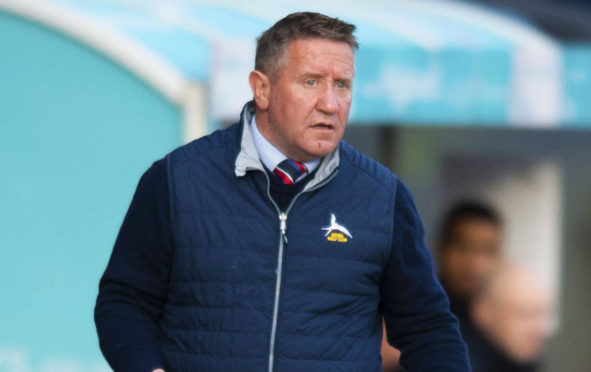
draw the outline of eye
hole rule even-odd
[[[315,86],[317,82],[315,79],[308,79],[310,80],[306,80],[305,84],[308,86]]]
[[[337,82],[336,85],[337,88],[340,89],[346,89],[348,88],[348,84],[344,82]]]

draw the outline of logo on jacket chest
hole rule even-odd
[[[330,225],[326,227],[323,227],[320,229],[326,231],[325,236],[328,241],[335,242],[344,243],[348,242],[348,239],[352,239],[353,237],[349,230],[344,226],[340,224],[336,221],[336,216],[333,214],[331,214]]]

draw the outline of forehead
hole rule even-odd
[[[288,44],[284,56],[284,67],[296,73],[308,73],[306,72],[325,73],[331,72],[353,78],[355,67],[354,69],[355,57],[353,49],[345,42],[319,38],[296,39]]]
[[[493,283],[492,293],[497,301],[505,305],[510,305],[515,308],[526,309],[530,309],[549,310],[551,303],[550,297],[544,286],[539,282],[537,278],[528,273],[520,271],[505,273],[503,277],[497,279],[497,283]]]

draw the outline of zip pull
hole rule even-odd
[[[288,244],[288,242],[286,234],[286,224],[287,216],[286,214],[282,212],[279,216],[280,222],[280,231],[285,244]]]

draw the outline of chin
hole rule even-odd
[[[308,153],[314,158],[312,159],[316,159],[324,157],[330,154],[335,150],[336,146],[327,147],[329,146],[325,147],[323,147],[322,150],[317,149],[313,150],[310,152]]]

